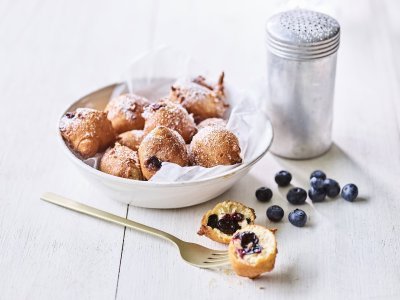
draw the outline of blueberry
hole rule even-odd
[[[312,188],[317,189],[324,189],[324,179],[316,177],[312,177],[310,181],[310,184]]]
[[[75,113],[73,112],[67,112],[65,115],[66,117],[70,119],[74,117],[75,117]]]
[[[235,213],[233,214],[225,214],[222,218],[218,220],[218,216],[214,214],[209,216],[207,224],[209,226],[212,228],[216,228],[222,232],[226,234],[230,235],[237,231],[239,229],[241,229],[241,227],[238,223],[244,220],[244,215],[240,213]]]
[[[210,226],[212,228],[216,228],[217,226],[218,220],[218,216],[215,214],[213,214],[208,217],[207,227],[208,226]]]
[[[289,222],[293,225],[297,227],[302,227],[306,224],[307,220],[307,216],[305,212],[303,210],[299,209],[295,209],[294,211],[289,213],[288,218]]]
[[[314,189],[312,186],[310,190],[309,188],[308,194],[309,198],[314,202],[321,202],[325,200],[327,194],[326,193],[325,189]]]
[[[312,172],[310,176],[310,179],[314,177],[319,178],[324,180],[326,179],[326,175],[323,171],[319,170],[316,170]]]
[[[249,244],[251,244],[254,246],[259,243],[259,239],[258,238],[254,232],[246,231],[239,233],[239,237],[241,241],[241,244],[242,248],[248,248]]]
[[[228,235],[231,235],[237,231],[240,227],[238,224],[238,223],[228,219],[220,219],[218,222],[217,227],[220,231]]]
[[[237,213],[237,212],[231,215],[231,217],[232,220],[239,222],[244,220],[244,215],[240,213]]]
[[[339,195],[341,189],[339,183],[336,181],[332,179],[329,178],[324,180],[324,188],[326,191],[328,197],[333,198]]]
[[[233,236],[233,239],[240,239],[241,249],[237,249],[240,256],[242,258],[247,254],[259,253],[262,251],[263,247],[259,244],[259,240],[255,233],[253,232],[247,231],[243,231],[245,232],[238,233]]]
[[[290,183],[292,179],[292,174],[286,171],[283,170],[276,173],[275,178],[276,183],[281,187],[288,186]]]
[[[256,198],[261,202],[266,202],[270,201],[273,195],[271,189],[265,187],[261,187],[257,189],[255,193]]]
[[[267,209],[266,214],[269,220],[273,222],[277,222],[281,221],[284,215],[284,211],[280,206],[276,205],[272,205]]]
[[[344,186],[341,193],[341,197],[346,200],[351,202],[355,200],[357,198],[358,194],[358,189],[356,185],[352,184],[348,184]]]
[[[288,193],[287,194],[287,200],[292,204],[297,205],[304,204],[307,198],[307,193],[304,189],[296,187],[291,189],[290,189]]]
[[[162,165],[162,161],[158,158],[156,156],[152,156],[146,160],[145,163],[144,163],[147,168],[154,171],[158,171],[161,167]]]

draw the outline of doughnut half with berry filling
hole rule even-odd
[[[262,226],[256,225],[250,225],[237,231],[233,236],[230,242],[228,252],[231,265],[236,274],[244,277],[255,278],[259,276],[263,273],[271,271],[274,267],[277,253],[277,245],[275,237],[275,230],[270,230]]]
[[[198,232],[199,235],[204,235],[213,240],[221,243],[228,244],[236,231],[254,223],[256,216],[254,210],[238,202],[232,201],[226,201],[219,203],[212,209],[206,212],[202,219],[200,228]]]

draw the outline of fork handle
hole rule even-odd
[[[131,228],[142,232],[151,234],[156,236],[170,241],[176,244],[182,240],[170,234],[155,228],[135,222],[131,220],[123,218],[113,214],[103,211],[87,205],[74,201],[59,195],[49,192],[45,192],[41,197],[42,200],[61,206],[65,208],[107,221],[113,223]]]

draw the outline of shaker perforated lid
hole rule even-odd
[[[267,44],[270,51],[278,56],[291,59],[302,60],[321,58],[332,54],[338,50],[340,39],[340,25],[335,19],[325,14],[314,11],[299,9],[286,11],[273,16],[268,20],[266,28],[267,34]]]

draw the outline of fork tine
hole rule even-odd
[[[213,250],[214,252],[210,254],[213,255],[217,256],[220,255],[226,255],[229,253],[226,251],[221,251]]]
[[[203,263],[198,267],[205,268],[215,268],[224,266],[229,264],[229,263],[228,259],[227,261],[219,262],[214,262],[216,263],[211,262]]]
[[[210,261],[214,262],[219,261],[221,261],[229,259],[228,256],[219,256],[217,257],[208,257],[207,260]]]
[[[218,263],[222,263],[229,262],[229,259],[228,258],[224,258],[224,259],[213,260],[207,259],[204,260],[203,263],[210,264]]]

